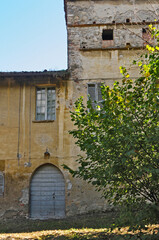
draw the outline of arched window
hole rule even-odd
[[[4,190],[4,176],[3,172],[0,171],[0,196],[3,196]]]

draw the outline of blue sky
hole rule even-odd
[[[63,0],[0,0],[0,71],[42,71],[46,69],[49,70],[58,70],[67,68],[67,45],[66,28],[64,16],[64,11]]]

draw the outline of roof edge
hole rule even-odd
[[[30,76],[28,77],[41,76],[45,76],[60,77],[69,77],[70,74],[69,73],[68,68],[67,70],[51,71],[44,70],[43,72],[39,71],[34,71],[36,72],[32,71],[28,72],[27,71],[17,72],[0,72],[0,77],[25,77]]]

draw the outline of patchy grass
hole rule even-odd
[[[25,240],[29,239],[44,240],[64,240],[68,239],[73,240],[99,240],[125,240],[123,239],[138,240],[159,240],[159,234],[158,232],[159,228],[159,224],[148,226],[144,229],[140,231],[139,230],[133,231],[128,228],[130,227],[115,228],[114,221],[116,217],[116,213],[105,213],[107,214],[86,215],[59,220],[49,220],[45,221],[35,220],[28,220],[24,219],[18,220],[9,220],[0,222],[0,239],[15,240]]]

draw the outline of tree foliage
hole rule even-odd
[[[149,202],[159,205],[159,87],[159,31],[150,26],[152,32],[156,39],[157,45],[154,47],[147,45],[145,52],[139,62],[134,61],[140,69],[140,77],[132,80],[124,67],[120,68],[123,78],[122,83],[116,82],[112,88],[103,84],[101,88],[103,101],[100,108],[96,102],[96,108],[91,107],[93,106],[90,98],[85,107],[82,97],[77,100],[75,104],[75,111],[71,112],[71,117],[76,128],[70,132],[76,140],[76,144],[80,147],[82,153],[77,160],[79,164],[78,170],[73,170],[66,166],[74,177],[79,177],[92,183],[98,190],[103,192],[103,196],[111,203],[115,204],[124,203],[134,203]]]

